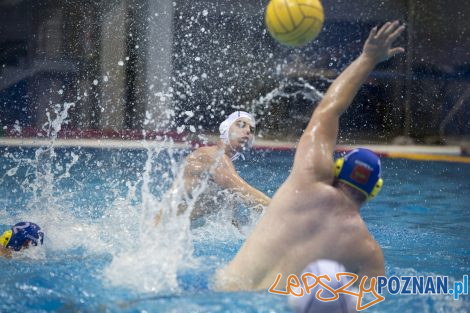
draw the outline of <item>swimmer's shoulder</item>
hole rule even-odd
[[[220,162],[225,156],[223,152],[215,146],[209,147],[201,147],[193,151],[186,159],[186,169],[190,168],[191,169],[198,169],[198,171],[204,170],[213,166],[216,162]]]
[[[286,202],[295,203],[300,207],[309,209],[308,208],[314,207],[318,210],[325,208],[325,211],[329,211],[329,208],[340,206],[343,200],[337,189],[330,185],[320,182],[310,182],[306,183],[299,180],[288,178],[276,193],[273,199],[282,199],[275,202]]]
[[[320,189],[331,190],[334,180],[334,176],[333,175],[320,179],[311,174],[310,172],[306,171],[303,172],[292,170],[286,182],[290,184],[299,188],[312,189]]]
[[[190,156],[201,157],[210,157],[214,158],[218,155],[224,153],[216,146],[203,146],[205,147],[201,147],[193,151],[190,155]]]
[[[339,196],[338,189],[332,186],[332,182],[328,182],[318,181],[306,179],[303,177],[299,177],[299,175],[290,175],[283,185],[289,186],[289,189],[296,189],[296,190],[309,192],[310,194],[318,196],[320,194],[324,196],[333,197]]]
[[[223,150],[221,150],[216,146],[208,146],[206,147],[201,147],[193,151],[188,157],[188,161],[192,161],[207,162],[211,163],[221,158],[225,157]]]
[[[192,154],[188,155],[187,159],[189,162],[194,161],[208,161],[213,158],[214,153],[211,148],[212,147],[201,147],[190,153]]]

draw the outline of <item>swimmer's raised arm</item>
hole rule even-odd
[[[294,163],[293,174],[297,173],[311,181],[320,181],[328,183],[333,182],[333,154],[339,129],[339,117],[349,106],[363,83],[377,64],[399,53],[404,52],[403,48],[399,47],[391,48],[394,42],[405,29],[397,21],[387,23],[378,30],[376,26],[372,29],[362,51],[361,55],[344,70],[328,89],[324,97],[314,112],[308,125],[301,138],[297,149]]]
[[[231,189],[240,193],[244,200],[249,203],[254,205],[260,204],[266,207],[269,205],[271,199],[262,192],[248,184],[248,183],[239,176],[233,164],[226,155],[221,157],[218,166],[214,170],[213,174],[213,178],[216,183],[223,188]]]

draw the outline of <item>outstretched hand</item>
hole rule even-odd
[[[386,60],[399,53],[403,53],[405,50],[401,47],[396,47],[392,48],[392,45],[395,41],[402,33],[406,27],[404,25],[400,25],[398,21],[393,22],[388,22],[383,25],[379,30],[377,26],[372,29],[367,40],[366,41],[363,50],[363,54],[372,61],[376,63],[379,63]]]

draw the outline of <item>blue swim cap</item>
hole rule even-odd
[[[11,236],[7,242],[5,247],[12,249],[16,251],[20,251],[27,240],[28,240],[36,247],[38,243],[43,244],[44,233],[42,232],[40,227],[36,224],[31,222],[19,222],[12,227],[11,232]]]
[[[381,163],[379,157],[370,150],[362,148],[357,148],[346,154],[343,158],[339,158],[336,163],[335,175],[339,181],[341,181],[365,194],[368,199],[375,197],[382,187],[383,182],[381,178]]]

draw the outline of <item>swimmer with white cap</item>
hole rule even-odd
[[[333,158],[339,129],[339,118],[350,105],[361,86],[376,65],[405,49],[391,46],[404,30],[404,26],[400,26],[398,22],[388,22],[379,29],[373,28],[363,48],[361,55],[348,66],[332,84],[314,112],[297,146],[293,168],[289,176],[275,194],[268,208],[233,260],[228,265],[217,272],[215,279],[215,288],[223,290],[248,290],[269,289],[275,282],[279,273],[282,277],[275,289],[284,291],[287,284],[286,279],[290,274],[298,275],[311,262],[321,259],[330,259],[343,264],[347,271],[359,275],[358,283],[365,275],[369,278],[384,275],[384,258],[381,248],[368,231],[366,224],[360,214],[361,207],[369,200],[376,196],[382,185],[380,160],[373,152],[366,149],[355,149],[344,157],[335,162]]]
[[[255,208],[259,211],[270,203],[270,198],[260,191],[250,185],[240,177],[235,168],[233,161],[239,158],[245,159],[244,152],[253,146],[256,124],[253,115],[243,111],[236,111],[229,115],[219,126],[220,138],[216,145],[201,147],[192,152],[185,160],[182,189],[177,180],[166,195],[185,193],[188,199],[194,199],[197,195],[196,203],[190,215],[191,220],[197,219],[227,206],[227,199],[219,199],[225,196],[219,191],[228,190],[238,194],[243,202],[249,206]],[[187,206],[184,202],[179,205],[179,213],[185,210]],[[157,225],[162,217],[162,211],[155,216]],[[198,192],[202,184],[207,184],[207,188],[201,193]]]
[[[19,222],[13,226],[10,230],[5,231],[0,238],[0,256],[11,257],[14,251],[17,252],[27,249],[31,246],[38,246],[39,244],[43,244],[44,233],[42,232],[40,227],[36,224],[31,222]]]

